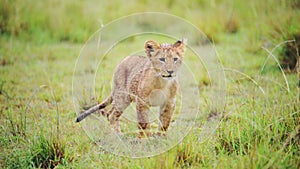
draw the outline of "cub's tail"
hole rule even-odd
[[[98,110],[105,108],[107,105],[111,104],[112,100],[112,96],[110,94],[110,96],[103,101],[103,102],[92,107],[87,110],[84,111],[77,117],[76,122],[80,122],[81,121],[88,116],[93,113],[97,111]]]

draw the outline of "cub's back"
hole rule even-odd
[[[139,78],[139,76],[145,68],[149,67],[151,65],[149,60],[147,57],[134,55],[133,56],[129,56],[124,59],[117,67],[114,74],[114,87],[121,88],[127,88],[129,83],[134,79],[132,78]]]

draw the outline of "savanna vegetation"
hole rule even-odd
[[[32,0],[0,0],[0,168],[7,168],[300,168],[300,118],[299,73],[300,69],[299,58],[300,34],[300,2],[296,0],[265,0],[241,1],[237,0],[185,1],[173,0],[151,1],[110,1]],[[75,123],[76,116],[72,98],[72,78],[76,60],[83,45],[93,33],[113,20],[137,12],[165,12],[182,17],[204,32],[215,47],[223,65],[226,78],[226,103],[222,112],[213,111],[209,113],[205,127],[202,121],[197,121],[195,126],[181,143],[165,153],[150,158],[136,159],[114,155],[95,144],[85,133],[80,124]],[[199,132],[209,126],[210,119],[217,119],[220,123],[207,134],[206,139],[199,139]],[[210,87],[210,80],[202,76],[198,81],[199,90]],[[104,63],[111,72],[117,63],[112,58]],[[101,102],[101,93],[107,93],[110,85],[109,81],[106,87],[96,88]],[[102,79],[110,79],[112,75],[108,74]],[[131,38],[127,43],[138,39]],[[143,44],[134,48],[143,48]],[[131,49],[123,49],[127,52]]]

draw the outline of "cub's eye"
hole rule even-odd
[[[178,59],[179,58],[177,58],[172,59],[174,60],[175,63]]]
[[[159,58],[160,61],[165,62],[165,58]]]

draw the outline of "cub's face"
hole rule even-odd
[[[177,72],[182,63],[183,55],[184,57],[185,47],[185,41],[178,40],[178,41],[173,44],[159,44],[151,40],[145,42],[145,50],[147,55],[151,62],[154,69],[162,78],[167,79],[171,79],[177,75]]]

